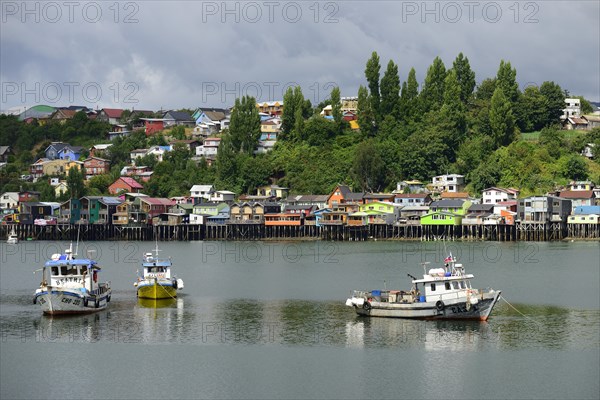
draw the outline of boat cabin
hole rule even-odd
[[[143,278],[158,278],[171,279],[171,273],[170,269],[171,263],[170,259],[163,259],[155,257],[152,253],[146,253],[144,257],[143,269]]]
[[[69,254],[60,255],[55,253],[50,261],[46,261],[45,270],[49,271],[50,279],[50,286],[61,288],[80,288],[92,292],[98,288],[98,272],[100,269],[93,260],[85,259],[71,259]]]
[[[424,291],[425,299],[421,298],[420,301],[430,301],[458,299],[465,296],[466,292],[471,291],[471,285],[470,281],[474,276],[471,274],[465,274],[464,269],[462,264],[455,264],[454,260],[445,264],[444,268],[434,268],[423,274],[423,279],[417,279],[413,280],[416,290],[419,290],[418,285],[423,283]]]

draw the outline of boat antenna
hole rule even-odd
[[[74,257],[77,256],[78,252],[78,248],[80,235],[81,222],[81,218],[80,221],[79,225],[78,223],[77,237],[75,253],[73,255]],[[72,247],[72,242],[71,245]]]

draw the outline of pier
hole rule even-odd
[[[229,240],[318,240],[341,241],[392,240],[410,240],[433,241],[439,240],[486,241],[553,241],[567,239],[600,239],[600,224],[567,224],[560,222],[548,222],[544,223],[520,223],[513,225],[399,225],[374,224],[359,226],[336,224],[325,225],[275,226],[266,226],[261,223],[206,225],[185,224],[181,225],[141,225],[137,226],[101,225],[84,225],[62,224],[41,226],[35,225],[0,225],[0,240],[6,240],[9,232],[14,228],[20,240],[77,240],[78,235],[81,240],[101,241],[107,240],[148,241],[154,240],[169,241]]]

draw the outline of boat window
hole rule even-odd
[[[436,291],[436,285],[435,283],[431,283],[431,291]]]
[[[455,289],[459,289],[459,287],[458,282],[454,281],[453,283],[452,281],[453,288]]]
[[[461,289],[465,289],[466,287],[465,283],[464,281],[460,281],[460,283]]]
[[[60,269],[61,271],[61,275],[67,275],[67,266],[61,266]]]
[[[54,266],[56,267],[52,267],[51,270],[52,275],[58,275],[58,267]]]
[[[451,285],[450,282],[445,282],[445,288],[446,290],[450,290],[451,289]]]

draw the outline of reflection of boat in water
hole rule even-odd
[[[172,263],[170,258],[158,258],[158,244],[156,244],[155,255],[151,253],[145,253],[142,265],[142,276],[138,276],[137,280],[134,284],[137,288],[137,294],[138,298],[149,299],[174,299],[177,295],[176,291],[183,289],[183,281],[171,275],[171,271]]]
[[[39,288],[35,291],[33,303],[38,303],[45,314],[76,314],[96,312],[105,309],[110,301],[111,293],[110,282],[98,283],[98,273],[100,269],[95,260],[74,258],[71,245],[63,254],[54,254],[51,260],[47,261],[42,269],[42,281]]]
[[[164,308],[171,307],[177,304],[177,299],[172,297],[164,299],[154,299],[142,298],[138,298],[138,304],[143,307],[148,308]]]
[[[472,289],[470,281],[475,276],[465,273],[463,264],[457,264],[455,259],[451,255],[446,258],[444,267],[426,270],[427,263],[423,264],[424,271],[423,279],[418,279],[409,274],[412,279],[413,286],[410,291],[388,290],[354,291],[352,298],[347,299],[346,305],[354,308],[359,315],[378,317],[387,317],[429,319],[468,319],[487,320],[500,295],[500,291],[477,289]],[[424,290],[424,296],[419,290],[419,284],[423,284]]]
[[[18,244],[18,236],[15,231],[14,226],[13,227],[11,231],[8,236],[6,243],[9,244]]]

